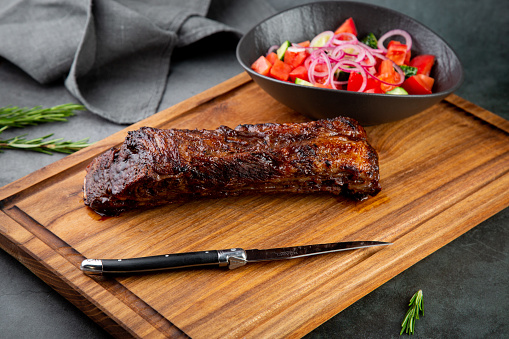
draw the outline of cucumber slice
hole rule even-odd
[[[288,41],[283,42],[283,44],[278,48],[276,54],[277,52],[277,57],[281,60],[285,59],[284,58],[284,55],[286,51],[291,44],[290,41],[286,40]]]
[[[303,80],[299,78],[296,78],[295,80],[295,84],[303,85],[308,86],[314,87],[313,86],[313,84],[307,81]]]
[[[408,95],[408,92],[404,89],[401,87],[395,87],[395,88],[391,90],[386,92],[386,94],[401,95]]]
[[[313,38],[310,43],[310,47],[322,47],[334,37],[334,32],[330,31],[324,31]]]

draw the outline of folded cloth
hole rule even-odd
[[[41,84],[49,84],[63,80],[67,90],[91,111],[115,123],[133,123],[155,113],[165,89],[169,71],[172,52],[176,47],[186,46],[212,34],[223,32],[229,32],[240,36],[260,20],[274,13],[274,9],[264,2],[245,0],[92,0],[7,0],[0,9],[0,56],[15,64]]]

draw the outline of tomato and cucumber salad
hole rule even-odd
[[[383,34],[379,39],[372,33],[359,40],[357,30],[353,18],[348,18],[334,31],[326,31],[319,34],[311,40],[294,43],[286,41],[281,44],[270,47],[266,55],[262,55],[251,65],[251,69],[260,74],[279,80],[310,86],[368,93],[407,95],[431,94],[434,80],[430,75],[431,70],[435,62],[435,55],[426,54],[411,56],[412,38],[406,31],[395,29]],[[403,38],[404,42],[393,39],[396,35]]]

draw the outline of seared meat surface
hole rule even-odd
[[[299,123],[240,125],[234,129],[222,126],[214,130],[183,130],[173,129],[163,130],[144,126],[136,131],[129,132],[121,148],[113,148],[96,158],[88,165],[84,185],[84,203],[101,215],[114,215],[134,208],[149,207],[203,197],[222,197],[249,193],[267,193],[276,192],[303,193],[326,192],[337,194],[342,193],[361,200],[380,192],[378,158],[376,151],[367,143],[365,131],[355,120],[343,117],[333,119]]]

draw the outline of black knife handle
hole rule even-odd
[[[228,250],[219,250],[179,253],[163,255],[124,259],[87,259],[82,262],[81,269],[84,273],[93,274],[111,273],[113,274],[154,271],[179,268],[210,265],[227,266],[234,268],[246,263],[232,262],[232,259],[245,259],[245,252],[241,249],[230,249]]]

